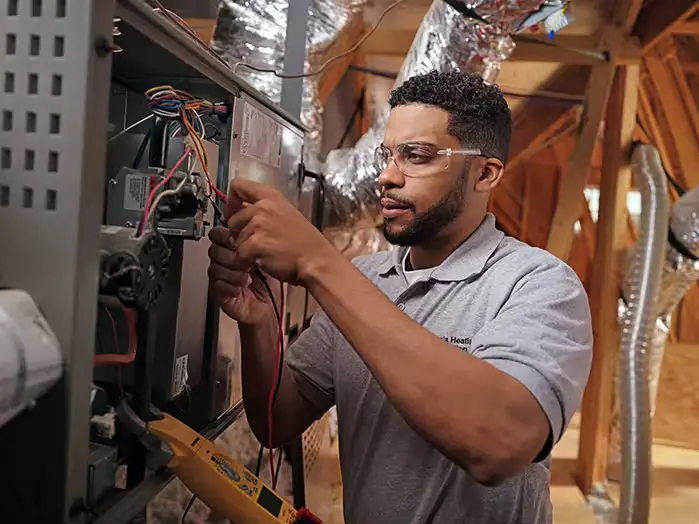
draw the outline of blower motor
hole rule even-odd
[[[170,249],[164,236],[156,231],[147,231],[138,238],[136,229],[124,227],[103,225],[101,229],[100,254],[100,273],[99,284],[100,294],[118,298],[125,307],[147,310],[158,300],[166,284],[170,254]]]

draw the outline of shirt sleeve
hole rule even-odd
[[[533,271],[520,279],[494,319],[487,323],[472,339],[473,354],[513,377],[525,386],[537,400],[547,417],[551,432],[547,443],[536,460],[543,460],[562,436],[573,415],[579,407],[591,366],[592,352],[592,332],[590,310],[586,292],[573,270],[559,262]]]
[[[322,310],[318,310],[314,315],[308,328],[304,330],[296,341],[290,345],[286,353],[285,360],[295,378],[302,395],[322,413],[326,411],[335,404],[334,372],[333,374],[335,338],[336,328],[330,319]]]

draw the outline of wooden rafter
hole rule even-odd
[[[671,32],[678,35],[688,35],[695,36],[699,35],[699,22],[695,21],[684,21],[686,22],[679,23],[672,27]]]
[[[540,118],[530,120],[525,125],[520,127],[518,136],[513,137],[512,146],[507,166],[508,170],[513,170],[525,160],[531,157],[541,150],[556,143],[560,139],[570,135],[577,128],[581,113],[581,107],[572,107],[557,112],[553,111],[549,112],[545,115],[540,115]],[[525,140],[519,139],[521,135]]]
[[[681,27],[699,8],[699,3],[694,0],[657,0],[641,10],[636,23],[633,34],[638,37],[644,52],[648,51],[656,44],[676,29]]]
[[[696,104],[694,96],[687,80],[685,72],[678,56],[678,50],[674,38],[667,38],[658,44],[657,50],[663,60],[667,65],[674,79],[683,102],[692,127],[695,131],[695,136],[699,128],[699,109]]]
[[[581,490],[587,494],[595,483],[606,480],[606,473],[613,393],[615,359],[618,351],[619,329],[616,312],[619,290],[621,286],[623,259],[628,234],[627,215],[627,194],[631,186],[630,149],[636,121],[639,75],[640,66],[618,67],[614,80],[606,114],[606,128],[604,142],[599,211],[595,252],[590,282],[590,303],[593,316],[594,347],[592,368],[583,400],[577,476]]]
[[[684,100],[678,81],[672,70],[659,54],[657,49],[653,49],[646,54],[644,62],[655,90],[659,95],[660,103],[667,120],[673,124],[668,126],[677,152],[681,170],[687,183],[692,187],[699,185],[699,141],[697,135],[697,129],[693,126],[690,114],[691,110],[686,105],[689,100]],[[689,97],[692,102],[694,97]]]

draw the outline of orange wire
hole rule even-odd
[[[106,365],[126,365],[132,363],[135,359],[137,348],[136,325],[136,320],[134,310],[122,307],[128,327],[128,351],[124,353],[103,354],[95,355],[93,362],[94,367],[98,367]],[[108,310],[109,315],[113,322],[113,318]]]

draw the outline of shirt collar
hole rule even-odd
[[[458,281],[465,280],[480,273],[504,237],[504,233],[496,228],[495,215],[488,213],[477,229],[438,266],[431,275],[432,279],[444,281]],[[392,271],[399,272],[409,247],[399,247],[393,251],[383,264],[379,268],[380,276],[388,276]]]

